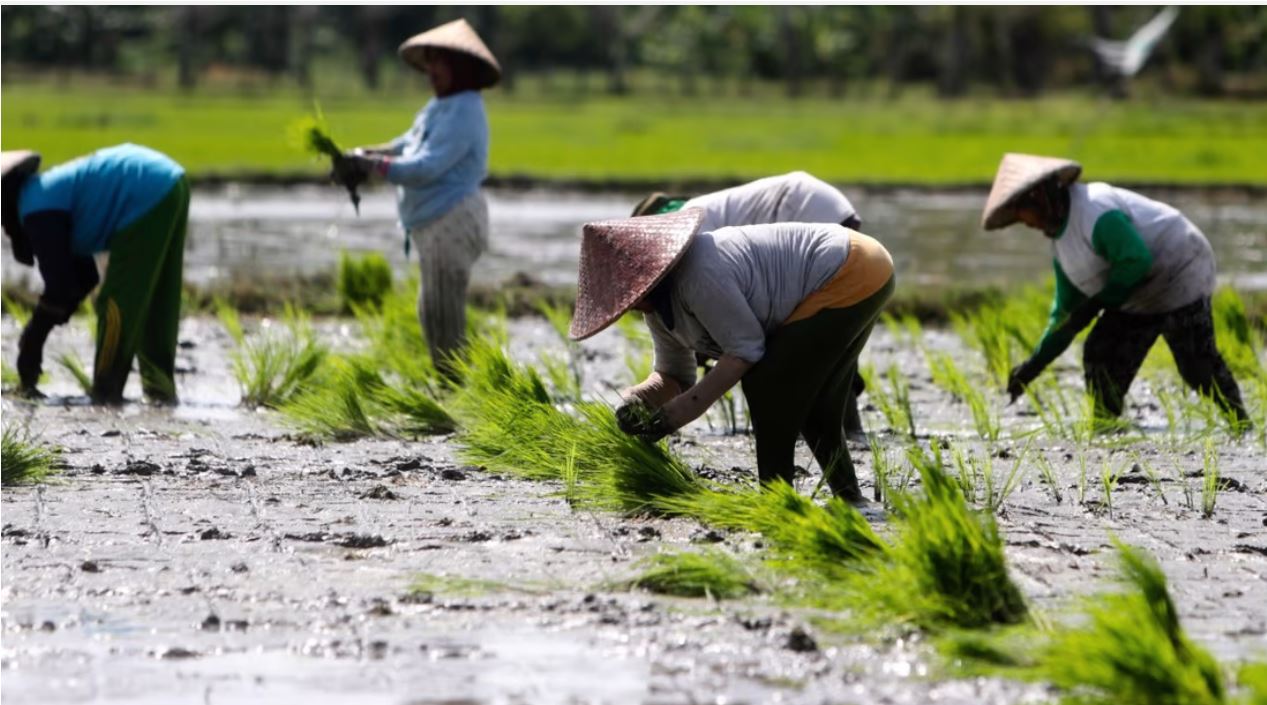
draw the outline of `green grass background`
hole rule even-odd
[[[513,97],[497,89],[486,94],[492,137],[490,172],[498,176],[608,180],[719,180],[752,178],[801,168],[833,182],[940,184],[988,182],[1005,150],[1077,157],[1093,179],[1180,184],[1267,183],[1267,102],[1239,102],[1147,97],[1119,103],[1085,95],[1056,95],[1034,100],[972,99],[941,101],[924,92],[908,90],[900,98],[786,99],[772,86],[751,96],[680,98],[647,91],[627,98],[550,94],[523,80]],[[150,89],[81,80],[6,82],[2,90],[2,148],[35,148],[52,164],[122,141],[143,143],[170,154],[196,175],[323,173],[323,165],[300,152],[287,135],[289,124],[312,109],[313,99],[292,88],[236,90],[206,89],[187,96],[166,88]],[[430,94],[420,82],[414,89],[374,95],[343,93],[318,97],[334,137],[347,146],[384,141],[404,131]]]

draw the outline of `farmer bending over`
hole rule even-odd
[[[1215,264],[1211,247],[1201,231],[1173,207],[1105,183],[1077,183],[1082,166],[1070,160],[1006,153],[1000,165],[984,211],[983,226],[990,231],[1020,221],[1051,239],[1057,289],[1048,328],[1033,355],[1010,372],[1007,390],[1014,401],[1096,316],[1100,317],[1084,346],[1084,371],[1088,391],[1094,398],[1098,417],[1120,417],[1127,391],[1158,334],[1164,337],[1185,382],[1203,395],[1209,395],[1242,426],[1249,423],[1238,386],[1216,346],[1211,311],[1211,296],[1215,282]]]
[[[843,435],[845,404],[859,355],[895,283],[891,255],[876,240],[836,224],[789,223],[726,227],[700,233],[704,211],[693,208],[669,214],[585,224],[579,270],[577,306],[569,334],[578,341],[598,333],[630,309],[642,311],[654,341],[654,371],[643,383],[622,391],[623,402],[616,414],[624,431],[654,442],[699,417],[729,389],[741,381],[754,424],[759,480],[793,479],[794,447],[799,435],[806,439],[835,495],[854,502],[863,501]],[[717,364],[696,384],[696,352],[717,360]]]
[[[343,161],[350,173],[342,178],[356,183],[367,173],[376,174],[396,185],[400,223],[406,233],[406,254],[412,241],[419,254],[421,277],[417,314],[434,362],[447,375],[450,359],[465,342],[466,298],[472,265],[487,248],[489,228],[488,205],[479,187],[488,172],[489,128],[480,91],[497,83],[501,75],[498,62],[466,20],[456,20],[413,37],[402,44],[398,52],[406,64],[427,74],[435,95],[418,113],[410,130],[385,145],[355,149]]]
[[[791,222],[808,223],[838,223],[852,230],[859,230],[862,222],[853,205],[844,194],[831,185],[803,171],[796,171],[784,175],[768,177],[730,188],[690,198],[682,196],[673,197],[660,192],[650,194],[634,207],[634,217],[679,211],[684,208],[700,208],[705,212],[701,232],[709,232],[721,227]],[[857,395],[865,389],[861,376],[854,374],[845,408],[845,430],[851,434],[863,434],[857,403]]]
[[[109,262],[96,299],[97,339],[91,396],[98,403],[120,403],[134,357],[139,357],[144,394],[155,402],[175,403],[174,371],[182,287],[183,257],[190,192],[183,168],[165,155],[142,146],[125,144],[107,148],[36,174],[41,157],[35,152],[3,152],[3,229],[10,238],[15,259],[28,266],[37,262],[45,286],[38,303],[20,338],[17,366],[23,392],[37,396],[44,344],[52,328],[66,322],[100,280],[96,259]]]

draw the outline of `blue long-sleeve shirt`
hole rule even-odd
[[[489,130],[481,94],[477,91],[466,91],[449,96],[430,100],[418,114],[410,130],[392,142],[392,151],[395,156],[386,174],[386,179],[398,187],[398,210],[401,226],[406,230],[423,226],[439,218],[477,190],[486,175],[489,146]]]

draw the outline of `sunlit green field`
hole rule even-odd
[[[689,99],[646,91],[628,98],[551,94],[523,80],[512,97],[497,89],[487,94],[493,141],[490,168],[493,175],[614,180],[719,180],[749,178],[800,168],[835,182],[942,184],[989,181],[1004,151],[1026,151],[1081,159],[1090,178],[1136,182],[1267,184],[1261,154],[1267,154],[1267,103],[1144,98],[1118,103],[1090,96],[1059,95],[1035,100],[969,99],[948,102],[911,90],[896,100],[817,97],[791,101],[772,86],[747,98],[732,95]],[[196,175],[317,174],[323,167],[299,151],[286,134],[289,123],[312,108],[312,99],[291,88],[253,91],[204,90],[187,96],[167,89],[107,86],[80,78],[61,86],[47,81],[3,85],[2,147],[39,149],[52,164],[122,140],[143,143],[169,153]],[[420,82],[412,89],[371,95],[334,92],[317,97],[337,140],[349,146],[384,141],[404,131],[430,94]]]

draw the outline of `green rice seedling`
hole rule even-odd
[[[1156,493],[1165,506],[1169,504],[1166,496],[1159,476],[1152,465],[1137,452],[1132,452],[1131,456],[1134,463],[1145,475]]]
[[[6,293],[0,296],[0,301],[2,301],[4,311],[14,318],[19,327],[24,327],[29,320],[32,312],[30,307]]]
[[[59,355],[57,359],[58,364],[66,370],[74,379],[84,394],[92,394],[93,384],[92,376],[86,371],[82,362],[76,353],[71,352]]]
[[[1267,663],[1249,663],[1242,665],[1237,674],[1237,680],[1243,692],[1239,702],[1249,705],[1267,705]]]
[[[885,418],[889,426],[898,433],[907,432],[913,439],[916,434],[915,422],[911,413],[911,405],[908,386],[897,365],[893,364],[887,369],[886,376],[888,383],[887,389],[880,386],[874,367],[867,365],[859,368],[859,373],[865,382],[869,397]]]
[[[700,552],[683,552],[661,553],[649,557],[641,563],[642,573],[625,583],[628,587],[642,589],[655,593],[683,597],[701,597],[720,600],[742,598],[761,590],[749,571],[735,558],[719,550],[707,550]]]
[[[245,339],[231,354],[233,372],[242,391],[242,403],[251,407],[261,406],[277,408],[293,396],[321,365],[327,354],[327,347],[317,341],[305,316],[289,305],[284,318],[283,331],[271,327]]]
[[[222,326],[233,341],[239,345],[245,341],[245,335],[238,311],[226,300],[218,297],[214,302],[216,315]]]
[[[967,404],[971,412],[975,429],[982,439],[992,442],[997,441],[1001,431],[1001,425],[997,414],[978,385],[969,381],[952,357],[945,353],[926,353],[934,383],[948,392],[956,399]]]
[[[1203,454],[1202,513],[1203,518],[1211,519],[1215,511],[1218,493],[1220,489],[1219,462],[1218,452],[1212,441],[1206,441]]]
[[[0,387],[6,390],[17,388],[20,384],[20,377],[15,369],[9,366],[7,362],[0,362]]]
[[[712,488],[655,500],[656,507],[664,514],[694,518],[705,524],[719,528],[757,532],[767,540],[772,556],[771,562],[789,573],[824,581],[829,585],[841,582],[855,570],[861,559],[886,552],[887,546],[858,511],[843,501],[833,498],[821,505],[798,493],[791,485],[779,480],[760,488]]]
[[[1033,442],[1032,438],[1016,457],[1008,474],[1001,485],[997,481],[993,456],[987,453],[980,457],[964,453],[957,447],[952,447],[952,456],[957,470],[956,481],[965,497],[968,501],[981,504],[989,511],[996,513],[1000,511],[1007,499],[1018,487],[1024,476],[1022,471],[1024,461],[1028,455]],[[981,491],[978,499],[978,486]]]
[[[1213,295],[1211,303],[1217,346],[1235,376],[1239,379],[1261,379],[1267,376],[1267,371],[1262,362],[1264,344],[1263,333],[1254,327],[1248,316],[1243,302],[1236,290],[1230,287],[1222,287]]]
[[[392,269],[386,258],[381,253],[371,252],[360,255],[353,255],[345,250],[340,253],[336,283],[342,308],[345,313],[351,313],[355,307],[367,307],[378,308],[393,286]]]
[[[1087,485],[1087,458],[1085,449],[1080,449],[1078,455],[1079,474],[1078,481],[1078,504],[1081,506],[1085,505],[1085,497]]]
[[[143,382],[143,386],[148,394],[159,399],[168,401],[175,400],[177,396],[176,382],[174,378],[144,357],[138,356],[138,366]]]
[[[578,342],[571,339],[569,332],[572,312],[570,308],[543,299],[537,302],[537,309],[548,322],[567,351],[567,365],[573,380],[569,383],[557,388],[575,391],[571,399],[580,400],[580,391],[583,387],[582,372],[581,348]]]
[[[904,473],[900,471],[898,460],[885,448],[873,438],[869,443],[875,484],[874,489],[874,500],[889,506],[892,493],[905,491],[914,473],[910,466],[906,466]]]
[[[1073,625],[1057,624],[1041,630],[1023,629],[997,635],[974,635],[951,640],[949,649],[956,658],[980,667],[976,672],[1050,684],[1057,690],[1064,705],[1226,705],[1229,701],[1219,665],[1211,655],[1191,640],[1181,626],[1164,574],[1154,559],[1143,550],[1118,543],[1122,590],[1085,599],[1080,617]]]
[[[1050,462],[1042,452],[1035,455],[1035,463],[1039,470],[1039,475],[1042,482],[1048,489],[1051,493],[1054,500],[1060,505],[1063,501],[1063,492],[1059,484],[1052,466]]]
[[[552,398],[559,402],[575,402],[581,400],[582,392],[579,380],[575,373],[575,369],[572,364],[567,358],[543,351],[539,356],[539,361],[545,377],[554,393]]]
[[[45,445],[34,439],[27,428],[8,424],[2,430],[2,451],[0,455],[0,484],[7,486],[38,483],[54,473],[60,458],[60,452],[58,448]]]
[[[927,462],[919,467],[923,490],[918,494],[902,493],[894,497],[897,534],[887,551],[865,562],[849,581],[847,589],[861,618],[878,621],[906,623],[930,630],[953,628],[973,628],[1021,623],[1028,615],[1028,608],[1019,589],[1011,579],[1004,556],[1002,541],[993,515],[972,511],[958,486],[940,467]]]
[[[1101,475],[1101,484],[1103,492],[1103,500],[1109,517],[1113,518],[1113,493],[1116,489],[1118,485],[1118,481],[1121,472],[1121,468],[1114,468],[1110,462],[1106,461],[1102,466]]]

